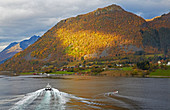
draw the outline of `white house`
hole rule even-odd
[[[159,66],[161,63],[161,61],[158,61]]]

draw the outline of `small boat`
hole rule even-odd
[[[46,87],[45,88],[46,91],[52,91],[52,88],[50,84],[48,83]]]
[[[112,92],[115,94],[116,94],[119,92],[117,91]]]

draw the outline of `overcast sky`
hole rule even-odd
[[[80,14],[84,14],[92,11],[97,9],[98,8],[102,8],[109,5],[114,4],[120,5],[122,8],[126,10],[134,13],[141,16],[146,19],[148,19],[152,18],[156,16],[159,16],[170,11],[170,0],[0,0],[0,51],[3,49],[12,42],[19,41],[26,39],[34,35],[41,35],[48,30],[58,22],[62,19],[63,19],[75,16]]]

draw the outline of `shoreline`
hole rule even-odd
[[[41,78],[56,79],[70,79],[68,78],[64,78],[69,76],[74,78],[70,78],[73,79],[77,77],[104,77],[102,78],[106,77],[109,77],[122,78],[120,77],[125,78],[170,78],[170,76],[143,76],[145,77],[141,76],[121,76],[107,75],[55,75],[51,76],[37,75],[28,74],[30,75],[26,74],[28,75],[14,75],[4,74],[0,74],[1,77],[1,75],[4,76],[9,76],[13,77],[18,76],[32,76],[32,78]]]
[[[7,72],[9,73],[4,73],[0,72],[0,75],[11,76],[11,77],[14,76],[14,77],[17,76],[35,76],[37,78],[42,78],[57,79],[66,79],[63,77],[69,77],[67,76],[76,77],[81,77],[79,76],[83,77],[81,76],[88,77],[94,77],[92,76],[101,77],[119,77],[130,78],[134,78],[132,77],[137,78],[170,78],[170,76],[161,76],[160,74],[158,75],[143,75],[139,73],[137,74],[130,74],[133,72],[131,71],[115,70],[113,71],[104,71],[100,73],[94,73],[78,74],[75,73],[71,74],[49,74],[51,73],[47,74],[40,74],[36,73],[36,74],[31,73],[27,74],[24,74],[20,73],[22,74],[11,73]]]
[[[92,79],[103,78],[111,77],[114,78],[170,78],[170,76],[147,76],[143,77],[139,76],[113,76],[99,75],[62,75],[48,76],[33,75],[19,75],[22,76],[31,76],[31,78],[35,78],[40,79],[38,78],[42,79],[40,78],[44,79],[42,78],[53,79],[65,79],[69,80],[73,79],[86,80]]]

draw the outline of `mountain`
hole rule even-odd
[[[7,60],[13,56],[17,53],[25,49],[30,45],[34,43],[36,40],[37,42],[37,39],[41,36],[37,36],[35,35],[30,38],[31,39],[20,41],[22,42],[14,42],[12,43],[3,50],[0,52],[0,64]]]
[[[24,50],[25,49],[30,45],[34,43],[36,41],[37,41],[40,36],[37,36],[35,35],[30,38],[31,39],[21,41],[20,43],[20,47]]]
[[[169,28],[170,30],[169,20],[170,16],[169,13],[162,16],[151,21],[147,21],[141,17],[134,14],[126,11],[119,6],[115,5],[111,5],[111,6],[100,8],[92,12],[74,17],[62,20],[49,30],[36,42],[24,50],[15,55],[14,57],[3,64],[1,69],[10,70],[14,70],[18,72],[23,72],[35,70],[40,70],[42,66],[51,64],[57,66],[61,66],[75,60],[94,58],[111,57],[125,55],[129,54],[148,53],[164,53],[168,54],[170,49],[169,47]]]
[[[163,14],[162,16],[154,18],[153,20],[146,22],[148,23],[143,24],[144,28],[140,30],[143,38],[143,44],[146,48],[145,52],[146,50],[147,52],[152,50],[152,54],[156,48],[159,52],[161,52],[165,54],[170,54],[169,51],[170,53],[170,13],[166,14]]]
[[[17,43],[18,45],[18,42],[14,42],[9,45],[3,50],[2,51],[2,52],[7,50],[16,45]]]

